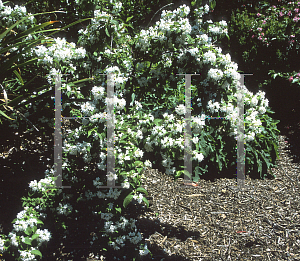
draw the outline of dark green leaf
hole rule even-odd
[[[132,193],[134,192],[132,192],[127,196],[126,196],[123,202],[124,209],[125,208],[126,208],[128,204],[132,201],[133,197]]]

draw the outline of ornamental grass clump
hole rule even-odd
[[[74,117],[86,117],[76,121],[79,126],[72,130],[66,129],[63,133],[63,162],[62,169],[64,186],[72,186],[67,190],[53,187],[54,177],[54,168],[47,171],[45,179],[38,182],[33,180],[29,185],[31,191],[28,198],[23,198],[23,206],[36,212],[36,216],[42,215],[45,226],[55,224],[50,234],[62,233],[66,238],[73,221],[84,222],[91,220],[97,224],[92,228],[93,232],[83,239],[84,243],[97,248],[110,260],[135,260],[149,253],[147,245],[135,224],[135,219],[125,217],[128,204],[133,201],[139,204],[143,202],[148,206],[147,191],[140,186],[143,169],[155,165],[148,159],[155,157],[156,163],[161,170],[175,178],[182,176],[183,169],[185,114],[186,110],[184,97],[185,79],[179,75],[195,72],[201,75],[192,76],[192,125],[193,181],[198,179],[213,168],[220,172],[236,163],[237,110],[238,88],[240,88],[245,102],[245,126],[246,174],[252,175],[256,170],[263,179],[266,175],[265,167],[270,168],[274,166],[277,153],[277,133],[276,122],[265,113],[272,113],[263,92],[254,94],[239,83],[240,77],[237,64],[232,62],[229,54],[223,54],[221,49],[214,44],[227,31],[225,22],[221,21],[216,25],[211,21],[203,21],[203,15],[209,11],[208,5],[191,11],[188,6],[184,5],[172,11],[163,11],[159,22],[147,29],[125,37],[125,23],[117,23],[118,13],[110,14],[105,11],[96,10],[89,26],[84,30],[79,31],[80,37],[78,43],[79,51],[75,51],[81,58],[86,54],[84,64],[74,56],[74,44],[69,44],[64,40],[56,38],[59,52],[55,47],[36,48],[31,55],[35,55],[50,69],[49,84],[54,87],[56,74],[71,73],[68,82],[64,80],[62,87],[63,96],[68,98],[68,102],[63,107],[62,114]],[[112,120],[114,124],[114,141],[115,173],[107,174],[107,96],[108,76],[99,74],[113,74],[115,113]],[[96,47],[104,34],[113,36],[114,41],[107,45],[102,50]],[[111,180],[123,188],[101,188]],[[3,250],[8,251],[15,239],[9,238],[5,241]],[[50,236],[45,230],[41,237],[48,240]],[[38,256],[28,245],[27,251]],[[225,120],[214,120],[213,117],[223,117]],[[76,98],[89,101],[71,101]],[[68,59],[73,59],[71,64],[67,64]],[[59,61],[66,61],[61,67]],[[23,240],[21,234],[17,240]]]

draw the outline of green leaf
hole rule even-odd
[[[22,78],[20,74],[15,70],[14,71],[14,72],[18,78],[22,85],[24,85],[23,79]]]
[[[110,36],[110,35],[106,26],[105,31],[106,34],[109,38]]]
[[[142,192],[148,196],[148,193],[144,188],[140,187],[136,189],[136,191],[141,192]]]
[[[110,22],[118,26],[119,26],[119,25],[118,21],[117,21],[113,19],[110,21]]]
[[[49,25],[53,24],[57,22],[60,22],[58,21],[48,21],[50,22],[46,22],[40,25],[38,25],[23,32],[17,35],[17,38],[13,40],[18,40],[22,38],[27,36],[33,32],[35,32]],[[51,31],[56,30],[59,28],[55,29],[57,28],[53,29],[50,29]],[[37,32],[40,33],[40,32],[41,31]]]
[[[156,119],[153,121],[155,125],[160,125],[160,123],[164,120],[160,119]]]
[[[220,159],[217,153],[216,154],[216,158],[220,172],[222,169],[222,162],[221,164]]]
[[[90,136],[92,132],[96,131],[96,127],[94,128],[89,130],[88,133],[87,137],[89,137]]]
[[[40,220],[37,219],[37,224],[41,224],[44,225],[44,223]]]
[[[25,237],[25,241],[24,239],[25,243],[25,244],[30,245],[31,245],[32,240],[28,237]]]
[[[143,162],[139,161],[135,161],[134,165],[137,166],[143,165]]]
[[[25,20],[29,18],[27,17],[24,18],[19,21],[18,21],[10,27],[4,32],[0,35],[0,40],[1,40],[15,27]]]
[[[139,174],[142,172],[143,168],[137,168]]]
[[[126,196],[123,202],[124,209],[125,208],[126,208],[128,204],[132,201],[133,197],[132,193],[134,192],[132,192],[127,196]]]
[[[191,174],[186,170],[181,171],[185,174],[183,175],[185,175],[190,179],[191,179],[191,175],[193,174]]]
[[[121,208],[115,208],[116,211],[120,213],[121,213]]]
[[[132,103],[131,101],[130,106],[132,106],[134,102],[135,96],[134,92],[133,94],[132,92]]]
[[[42,253],[38,250],[32,250],[31,253],[35,255],[37,255],[41,257],[42,257]]]
[[[26,235],[28,235],[32,234],[32,229],[30,227],[26,227],[28,228],[24,231]]]
[[[149,207],[149,203],[147,199],[144,197],[141,199],[146,203],[147,207]]]
[[[126,23],[127,22],[133,18],[133,16],[129,17],[126,19]]]
[[[34,234],[31,238],[33,240],[39,237],[39,235],[38,234]]]
[[[0,114],[11,120],[16,120],[14,119],[13,119],[6,115],[4,112],[0,110]]]

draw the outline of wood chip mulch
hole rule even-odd
[[[263,180],[252,179],[247,175],[245,181],[246,189],[240,190],[236,189],[236,179],[225,178],[217,179],[213,182],[201,179],[197,186],[184,186],[182,180],[175,181],[170,176],[149,168],[144,171],[142,185],[149,193],[148,198],[150,205],[148,209],[144,206],[137,219],[137,226],[148,242],[148,248],[153,254],[152,259],[149,255],[142,260],[188,260],[192,261],[231,260],[300,260],[300,202],[299,185],[300,163],[293,163],[288,148],[287,136],[279,136],[280,144],[278,166],[274,171],[276,178]]]

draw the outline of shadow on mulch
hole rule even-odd
[[[288,122],[284,120],[278,124],[278,129],[280,129],[281,133],[281,135],[283,135],[287,136],[289,142],[289,146],[288,150],[290,150],[290,154],[293,159],[292,163],[299,163],[300,161],[300,118],[298,115],[298,120]]]
[[[16,217],[17,213],[22,210],[21,199],[24,196],[28,196],[29,186],[29,182],[33,180],[38,180],[45,177],[45,170],[48,169],[47,165],[53,165],[53,143],[52,130],[48,131],[49,132],[41,130],[41,135],[37,135],[37,132],[28,133],[24,133],[26,130],[13,131],[13,129],[0,125],[1,138],[0,145],[0,171],[1,175],[0,180],[0,233],[8,234],[13,228],[11,223]]]

